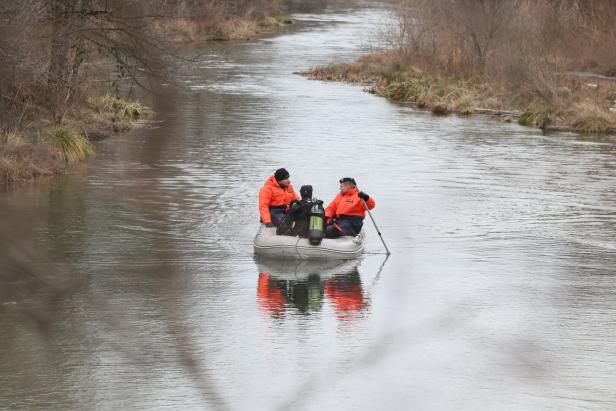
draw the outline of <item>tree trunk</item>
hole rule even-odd
[[[50,61],[48,73],[48,102],[50,106],[53,121],[59,125],[62,121],[66,111],[67,99],[67,90],[69,86],[71,43],[69,34],[70,26],[69,12],[73,10],[74,0],[56,0],[51,2],[52,31]]]

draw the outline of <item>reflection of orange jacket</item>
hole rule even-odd
[[[339,193],[327,207],[325,213],[328,218],[336,216],[345,215],[365,217],[365,208],[361,199],[357,196],[358,190],[353,188],[345,194]],[[369,209],[373,209],[375,206],[375,201],[371,196],[366,203]]]
[[[363,307],[364,300],[361,286],[357,285],[350,287],[344,287],[332,281],[326,281],[325,288],[325,295],[332,300],[335,311],[341,314],[352,312],[359,312]]]
[[[291,184],[284,189],[279,185],[274,176],[270,176],[265,182],[259,193],[259,209],[262,223],[266,224],[271,222],[271,218],[269,208],[271,206],[288,206],[292,200],[300,200],[300,198],[293,188]]]
[[[285,299],[281,290],[274,287],[270,288],[270,274],[266,272],[262,273],[259,273],[257,292],[257,296],[259,304],[264,310],[271,312],[283,312],[285,305]]]

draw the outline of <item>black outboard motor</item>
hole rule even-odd
[[[323,201],[317,200],[315,204],[312,206],[310,214],[308,237],[310,244],[315,245],[319,245],[322,240],[324,235],[325,219],[325,211],[323,207]]]

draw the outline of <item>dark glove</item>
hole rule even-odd
[[[365,201],[368,201],[370,197],[369,196],[369,195],[361,191],[356,195],[359,195],[357,196]]]
[[[268,228],[272,228],[276,227],[274,223],[270,222],[269,222],[264,225]]]

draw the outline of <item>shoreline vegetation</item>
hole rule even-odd
[[[61,125],[56,125],[44,118],[31,125],[29,129],[13,129],[0,131],[0,184],[10,185],[14,183],[32,180],[38,177],[50,176],[63,173],[72,165],[95,155],[92,142],[131,130],[136,120],[149,117],[153,114],[149,108],[138,102],[118,98],[110,94],[99,96],[89,97],[83,105],[67,112]]]
[[[616,4],[606,0],[590,1],[574,0],[516,0],[494,1],[474,0],[458,4],[443,0],[398,0],[395,5],[391,21],[381,34],[385,47],[350,63],[337,63],[297,73],[313,80],[338,81],[363,85],[367,91],[394,101],[408,103],[439,115],[454,113],[461,115],[484,114],[497,116],[508,122],[515,121],[522,125],[539,128],[546,132],[574,132],[582,134],[616,134],[616,50],[606,45],[616,43],[616,28],[611,22],[616,20]]]
[[[258,19],[249,19],[245,18],[233,19],[228,19],[220,21],[214,21],[207,19],[179,19],[169,22],[167,21],[158,23],[157,29],[164,33],[173,43],[190,43],[204,41],[219,41],[250,40],[258,37],[276,32],[280,27],[294,23],[290,16],[280,12],[275,14]]]
[[[152,91],[166,76],[166,60],[178,58],[173,51],[180,45],[211,41],[248,40],[277,31],[280,27],[294,23],[278,0],[248,1],[220,2],[213,0],[182,0],[171,2],[164,0],[138,0],[126,6],[119,0],[59,0],[52,2],[40,0],[25,0],[20,4],[0,5],[0,34],[0,55],[6,56],[6,64],[0,68],[0,188],[46,176],[62,174],[72,165],[95,155],[92,142],[128,131],[134,127],[136,120],[148,118],[155,114],[150,108],[128,97],[135,87]],[[37,27],[35,41],[31,36],[30,27]]]
[[[364,86],[367,92],[398,102],[408,103],[418,108],[428,110],[437,115],[457,114],[462,115],[478,114],[496,116],[507,122],[515,121],[522,125],[541,129],[545,132],[573,132],[583,134],[616,134],[616,80],[588,80],[583,77],[566,79],[569,84],[575,84],[575,98],[580,101],[568,107],[547,104],[542,101],[533,101],[526,105],[517,104],[494,85],[483,80],[431,75],[412,65],[408,65],[399,61],[395,53],[381,51],[364,56],[351,63],[335,63],[327,66],[317,67],[296,73],[311,80],[334,81],[360,85]],[[606,103],[601,106],[594,102],[601,99],[601,90]]]

